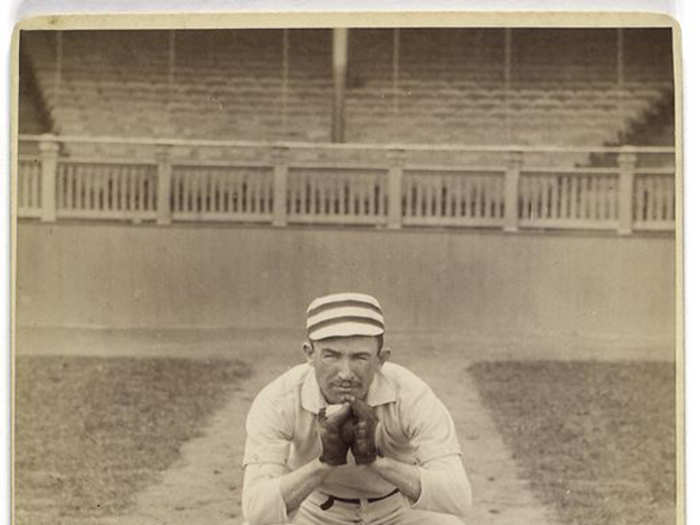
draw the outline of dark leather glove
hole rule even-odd
[[[322,407],[319,413],[318,421],[319,433],[322,445],[322,453],[319,459],[322,462],[331,465],[341,465],[346,464],[347,460],[346,458],[350,443],[344,440],[342,434],[342,428],[344,423],[352,418],[352,411],[349,403],[345,403],[339,408],[328,410],[328,407]]]
[[[354,400],[352,406],[354,438],[351,444],[353,455],[357,464],[369,464],[375,461],[377,455],[377,451],[375,441],[375,431],[378,420],[371,407],[361,400]]]

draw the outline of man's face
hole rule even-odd
[[[381,366],[388,356],[388,350],[378,349],[378,341],[376,337],[366,336],[351,336],[330,338],[317,341],[305,345],[305,351],[308,360],[315,369],[316,379],[327,402],[334,404],[352,400],[353,398],[364,399],[376,372]]]

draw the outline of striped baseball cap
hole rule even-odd
[[[340,337],[357,335],[376,336],[384,334],[384,318],[380,304],[375,298],[367,294],[346,292],[327,295],[314,299],[310,304],[307,310],[307,320],[306,324],[307,334],[310,340],[319,340],[332,337]]]

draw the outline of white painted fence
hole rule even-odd
[[[578,229],[615,230],[622,234],[646,230],[673,231],[675,227],[675,172],[674,168],[636,166],[644,155],[663,155],[672,158],[674,148],[573,148],[421,146],[379,146],[288,143],[268,144],[218,141],[160,141],[39,136],[23,136],[21,140],[39,142],[39,156],[19,156],[17,195],[17,210],[19,218],[38,218],[49,222],[63,218],[153,221],[163,225],[176,221],[213,221],[285,224],[343,224],[393,228],[408,227],[489,227],[515,231],[522,229]],[[92,158],[60,155],[61,145],[73,142],[146,146],[153,150],[143,158]],[[534,158],[572,152],[617,154],[617,166],[573,166],[571,161],[540,166],[525,162],[529,154]],[[454,161],[454,153],[495,153],[497,160],[485,165]],[[444,153],[451,163],[415,162],[412,153]],[[240,159],[223,158],[229,149],[254,148],[256,153]],[[201,158],[190,153],[213,150],[220,151],[219,159]],[[355,160],[340,157],[347,152],[356,153]],[[189,156],[175,153],[188,148]],[[309,161],[308,151],[317,157]]]
[[[619,222],[619,198],[618,175],[616,170],[605,169],[589,170],[556,170],[551,172],[535,171],[521,171],[519,203],[519,224],[524,227],[548,227],[594,229],[616,229]]]
[[[381,170],[371,170],[359,168],[325,167],[305,166],[307,167],[290,167],[288,172],[286,209],[288,223],[298,223],[374,224],[374,225],[386,224],[387,210],[386,172]]]
[[[170,197],[172,220],[195,221],[229,221],[268,222],[272,219],[273,196],[272,168],[263,167],[217,164],[204,164],[188,165],[178,164],[173,166]]]
[[[157,166],[153,165],[134,163],[125,159],[119,163],[105,163],[65,160],[59,160],[57,164],[56,185],[56,217],[63,218],[126,219],[138,221],[155,219],[157,202]]]
[[[408,225],[443,226],[502,226],[504,222],[505,203],[504,198],[504,172],[474,169],[457,169],[450,171],[443,167],[439,169],[410,169],[404,171],[404,183],[402,187],[402,208],[403,224]]]

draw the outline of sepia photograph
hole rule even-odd
[[[15,112],[13,186],[13,514],[16,525],[255,525],[288,524],[673,525],[683,520],[682,323],[680,276],[682,196],[678,27],[670,17],[651,15],[502,15],[499,22],[474,15],[388,15],[202,16],[183,18],[128,16],[37,18],[19,24],[14,49]]]

